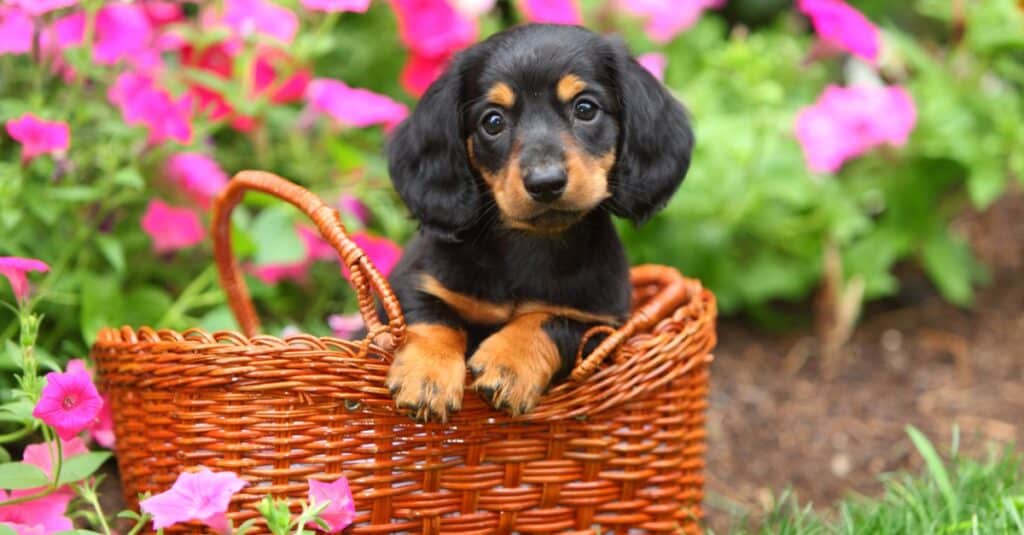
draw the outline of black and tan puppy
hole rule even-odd
[[[409,323],[408,340],[398,351],[387,380],[398,407],[419,420],[446,421],[462,404],[466,367],[474,376],[473,388],[493,406],[518,416],[532,409],[548,387],[571,371],[582,335],[594,325],[620,323],[629,312],[631,294],[626,257],[611,220],[613,214],[641,223],[666,204],[682,181],[689,165],[693,137],[683,107],[618,43],[576,26],[529,25],[502,32],[461,53],[425,94],[412,115],[398,127],[389,146],[389,170],[396,189],[421,226],[390,279]]]

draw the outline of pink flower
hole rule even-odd
[[[0,274],[7,278],[13,290],[16,300],[23,301],[27,299],[29,292],[29,285],[26,274],[28,272],[48,272],[50,268],[45,262],[36,259],[32,259],[16,257],[0,257]]]
[[[50,452],[50,445],[47,443],[38,443],[27,446],[23,453],[23,462],[33,465],[39,468],[51,478],[53,477],[53,468],[54,464]],[[75,436],[68,440],[60,439],[62,443],[62,452],[64,460],[79,455],[90,452],[84,443],[79,437]]]
[[[223,22],[238,34],[244,37],[253,33],[265,34],[286,44],[291,44],[298,29],[299,24],[297,16],[290,10],[267,0],[225,0],[225,10],[223,18]]]
[[[582,17],[578,0],[518,0],[520,8],[529,22],[575,25],[582,25]]]
[[[146,499],[140,503],[142,511],[153,516],[153,529],[159,530],[180,522],[198,520],[218,531],[225,531],[227,527],[226,513],[232,496],[249,484],[232,472],[213,472],[204,467],[200,471],[192,473],[182,472],[169,490]]]
[[[364,322],[362,316],[358,313],[344,315],[334,314],[329,316],[327,320],[328,325],[331,329],[334,336],[343,339],[347,339],[364,327]]]
[[[655,52],[640,55],[636,58],[637,62],[650,72],[654,77],[660,81],[663,81],[665,70],[667,66],[667,57],[663,54]]]
[[[6,124],[6,129],[9,135],[22,144],[22,161],[26,162],[40,155],[50,153],[60,153],[68,150],[70,139],[70,130],[68,124],[60,121],[47,121],[29,113],[25,113],[20,118],[8,120]]]
[[[112,65],[123,59],[150,62],[151,58],[147,58],[150,43],[153,37],[153,29],[145,10],[138,5],[115,3],[107,4],[97,12],[95,23],[96,36],[91,55],[98,64]],[[85,13],[75,13],[60,19],[54,23],[53,30],[56,35],[55,43],[59,49],[83,44],[86,19]]]
[[[718,8],[725,4],[725,0],[619,0],[622,9],[628,13],[647,19],[645,31],[652,40],[658,43],[666,43],[675,38],[678,34],[694,25],[699,19],[704,10],[712,8]]]
[[[20,535],[52,534],[73,529],[72,522],[65,514],[73,494],[69,492],[56,492],[46,496],[22,503],[4,506],[0,506],[0,525],[7,525]],[[34,489],[12,491],[8,497],[6,491],[0,490],[0,501],[25,497],[36,493]]]
[[[399,77],[403,88],[411,94],[418,97],[422,95],[430,85],[440,76],[451,59],[451,55],[442,56],[437,58],[422,56],[411,52]]]
[[[350,216],[353,221],[364,226],[370,221],[370,213],[368,207],[360,200],[354,196],[346,194],[342,194],[339,198],[337,205],[342,215]]]
[[[328,533],[338,533],[351,524],[355,518],[355,506],[352,494],[347,479],[343,476],[332,483],[326,483],[312,479],[308,480],[309,487],[308,498],[311,504],[321,504],[325,502],[330,503],[320,514],[320,518],[328,524]]]
[[[306,97],[313,109],[326,113],[340,123],[355,127],[364,127],[376,124],[383,124],[387,130],[394,127],[406,117],[408,113],[406,106],[387,97],[364,89],[350,87],[338,80],[318,78],[313,80],[307,88]]]
[[[372,235],[364,232],[356,232],[351,235],[352,241],[362,249],[373,264],[383,276],[387,277],[398,262],[402,253],[402,249],[393,242],[386,238]]]
[[[183,21],[185,17],[183,9],[180,3],[174,1],[152,0],[148,0],[140,5],[150,22],[155,27],[160,27],[165,25]]]
[[[300,281],[305,280],[309,267],[307,262],[302,261],[298,262],[282,264],[268,264],[250,267],[250,271],[256,278],[269,285],[276,284],[283,280],[289,280]]]
[[[177,184],[203,207],[208,207],[212,201],[228,183],[228,177],[215,160],[201,153],[195,152],[183,152],[171,156],[167,161],[165,167],[165,173],[170,180]]]
[[[149,142],[154,145],[170,139],[185,143],[189,142],[192,132],[190,121],[190,103],[188,97],[183,97],[175,101],[168,92],[159,88],[149,76],[128,72],[120,74],[108,92],[108,99],[120,108],[123,117],[128,124],[144,125],[149,131]]]
[[[360,13],[365,13],[368,9],[370,4],[370,0],[301,0],[301,3],[306,9],[318,11],[333,12],[341,12],[348,11]]]
[[[33,36],[34,28],[32,20],[27,14],[17,8],[0,5],[0,54],[23,54],[31,52],[33,44]]]
[[[306,253],[305,260],[309,262],[324,260],[334,260],[338,258],[338,254],[331,244],[324,239],[316,229],[303,225],[297,225],[296,230],[303,245]]]
[[[809,17],[816,31],[822,40],[845,50],[872,63],[876,62],[880,46],[880,36],[877,28],[861,13],[841,0],[799,0],[798,8]]]
[[[72,6],[77,4],[78,0],[9,0],[8,3],[12,3],[17,6],[30,15],[37,16],[59,9]]]
[[[449,0],[449,4],[465,18],[474,19],[479,17],[490,11],[494,6],[497,0]]]
[[[476,40],[477,28],[473,21],[462,16],[446,0],[390,0],[397,16],[400,37],[403,43],[416,54],[430,58],[436,58],[446,56],[471,44]]]
[[[87,428],[94,440],[104,448],[112,449],[115,444],[115,438],[113,428],[113,421],[112,406],[109,398],[105,393],[101,393],[101,397],[103,401],[103,406],[96,420]],[[66,372],[75,372],[84,371],[93,377],[93,372],[86,365],[82,359],[71,359],[66,366]],[[67,455],[67,446],[65,446],[65,455]],[[25,450],[27,455],[28,449]]]
[[[159,200],[152,200],[148,205],[141,221],[142,229],[152,238],[154,251],[158,253],[163,253],[177,250],[193,246],[201,242],[204,237],[204,229],[196,213],[186,208],[174,208]]]
[[[60,438],[68,440],[93,423],[103,405],[103,401],[99,394],[88,373],[83,371],[62,372],[51,372],[46,375],[46,385],[43,389],[41,398],[35,407],[32,414],[46,423],[54,427]]]
[[[883,144],[901,146],[905,144],[916,121],[916,109],[911,96],[904,88],[896,86],[885,87],[856,86],[847,88],[829,85],[814,105],[802,109],[797,115],[795,127],[796,136],[802,146],[809,168],[816,172],[836,172],[846,160]]]
[[[251,267],[251,273],[266,284],[275,284],[283,280],[304,281],[307,277],[308,271],[313,262],[324,260],[334,260],[338,258],[338,254],[334,249],[319,233],[316,229],[302,225],[296,225],[296,231],[303,245],[304,251],[304,258],[295,262],[274,264],[267,264]]]

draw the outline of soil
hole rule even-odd
[[[921,462],[904,430],[909,423],[927,434],[941,453],[949,451],[954,424],[959,427],[961,452],[982,456],[992,444],[1024,444],[1024,195],[1017,191],[983,213],[968,213],[954,224],[991,270],[991,281],[978,292],[975,306],[968,310],[943,302],[920,274],[909,270],[901,275],[903,290],[898,298],[870,307],[841,353],[840,370],[829,380],[822,371],[811,329],[781,335],[755,331],[748,322],[722,321],[713,367],[708,427],[709,438],[706,509],[709,523],[717,532],[727,531],[732,517],[761,515],[788,488],[800,501],[823,509],[850,493],[878,495],[882,488],[878,475],[889,471],[920,468]]]

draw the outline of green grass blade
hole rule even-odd
[[[957,518],[959,510],[959,502],[944,464],[932,444],[927,437],[913,426],[907,426],[906,431],[917,449],[925,461],[929,472],[940,490],[952,520]]]
[[[1004,506],[1008,514],[1016,526],[1019,535],[1024,535],[1024,523],[1013,499],[1009,497],[1003,499]]]

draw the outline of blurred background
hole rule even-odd
[[[390,186],[381,149],[388,134],[457,51],[504,28],[529,21],[577,24],[624,38],[641,61],[688,105],[698,141],[690,174],[669,207],[642,228],[619,225],[632,261],[672,264],[715,291],[723,315],[709,418],[709,506],[713,523],[772,509],[780,489],[792,487],[802,500],[826,505],[849,492],[877,493],[879,474],[913,464],[903,427],[911,422],[942,443],[957,423],[964,448],[1021,440],[1024,368],[1024,195],[1024,4],[1013,0],[798,0],[243,0],[201,1],[8,0],[0,3],[0,230],[0,257],[38,258],[50,264],[24,299],[45,316],[36,352],[50,368],[85,354],[100,326],[120,324],[234,329],[213,271],[208,229],[210,200],[238,169],[270,170],[306,186],[339,208],[358,242],[386,272],[415,228]],[[269,333],[303,332],[344,336],[359,326],[354,300],[332,251],[292,209],[252,194],[235,217],[233,238]],[[0,307],[0,405],[17,369],[16,314]],[[16,301],[8,286],[0,284],[0,302]]]

